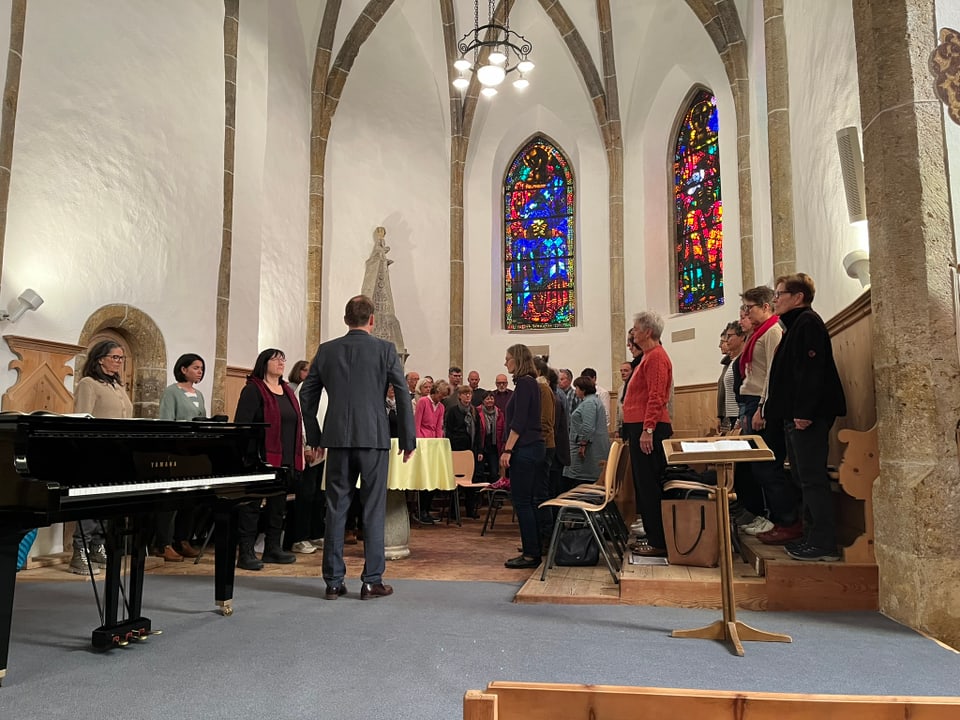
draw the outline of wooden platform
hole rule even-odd
[[[779,546],[766,546],[751,537],[744,542],[749,563],[735,556],[734,569],[734,590],[738,607],[751,610],[813,610],[818,611],[877,610],[879,606],[878,567],[872,564],[807,562],[791,560]],[[625,565],[620,575],[620,585],[615,584],[603,564],[595,567],[579,568],[555,568],[549,571],[545,581],[540,580],[541,567],[526,581],[514,599],[519,603],[602,604],[644,605],[714,609],[721,608],[719,569],[676,566]]]

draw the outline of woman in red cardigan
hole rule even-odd
[[[649,556],[667,556],[661,510],[662,489],[661,480],[666,464],[662,441],[672,436],[671,420],[667,406],[673,386],[672,364],[660,341],[664,325],[662,318],[652,311],[644,311],[635,315],[633,339],[643,352],[642,360],[631,376],[623,403],[623,429],[629,446],[637,509],[641,516],[647,537],[647,543],[635,546],[634,553]]]
[[[259,446],[256,450],[267,463],[275,467],[287,467],[291,475],[292,487],[299,490],[300,476],[304,467],[304,444],[302,432],[302,417],[298,400],[284,379],[285,355],[281,350],[270,348],[260,353],[239,398],[235,418],[236,423],[268,423],[261,434]],[[283,550],[280,544],[286,498],[282,495],[267,497],[264,509],[266,524],[264,549],[261,560],[256,557],[254,550],[259,518],[259,503],[248,503],[240,505],[238,518],[239,548],[237,567],[249,570],[261,570],[264,563],[290,564],[296,561],[295,554]]]

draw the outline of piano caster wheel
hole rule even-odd
[[[217,601],[217,604],[220,608],[222,616],[228,617],[233,614],[232,600],[226,600],[224,601]]]
[[[124,639],[125,640],[117,640],[116,643],[117,646],[123,648],[128,646],[129,645],[129,641]]]
[[[164,632],[163,631],[158,629],[152,629],[149,634],[152,635],[160,635]]]

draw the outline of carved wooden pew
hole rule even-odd
[[[839,441],[846,444],[837,476],[842,493],[838,499],[837,516],[838,534],[843,550],[843,560],[848,563],[875,563],[874,542],[874,524],[872,498],[872,487],[879,474],[878,432],[876,425],[866,432],[842,428],[838,434]]]
[[[707,720],[872,720],[953,720],[960,716],[960,697],[821,695],[767,693],[592,685],[492,682],[485,691],[471,690],[464,695],[464,720],[553,720],[560,717],[569,720],[619,720],[623,718],[703,718]]]

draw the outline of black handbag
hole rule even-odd
[[[563,529],[558,538],[554,560],[554,564],[558,566],[596,566],[599,562],[600,550],[592,531],[590,527],[579,527]]]

